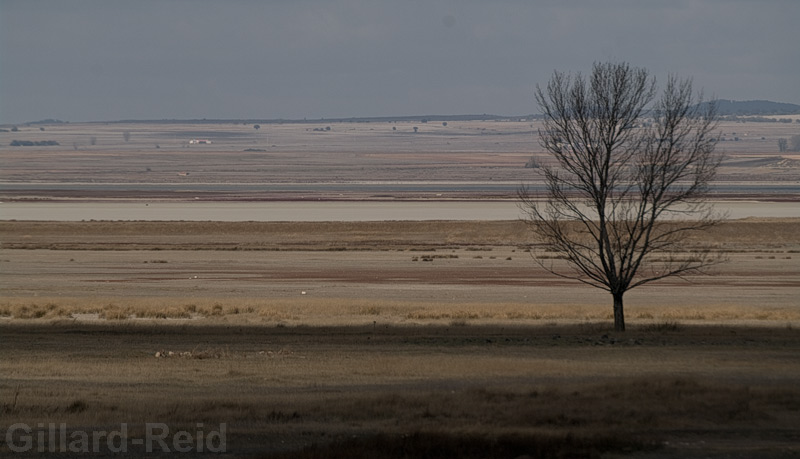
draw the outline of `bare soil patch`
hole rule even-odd
[[[1,248],[8,249],[105,250],[407,250],[462,248],[490,246],[513,246],[524,248],[537,243],[524,221],[389,221],[367,222],[122,222],[107,221],[61,222],[0,221]],[[688,241],[690,247],[702,245],[738,251],[779,247],[791,250],[800,245],[800,218],[749,218],[727,221],[709,231],[698,233]]]

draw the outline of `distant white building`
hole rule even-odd
[[[209,140],[203,139],[193,139],[189,141],[189,144],[209,144],[213,143]]]

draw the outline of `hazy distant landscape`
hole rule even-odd
[[[0,148],[5,166],[0,171],[0,198],[4,200],[57,199],[258,200],[514,199],[519,185],[537,183],[535,166],[551,161],[538,144],[539,121],[535,119],[508,119],[435,121],[422,117],[414,120],[310,123],[306,122],[255,124],[244,122],[147,122],[35,124],[18,127],[16,132],[0,132]],[[795,200],[800,194],[800,153],[790,141],[800,131],[800,115],[784,115],[793,122],[769,122],[723,121],[719,128],[720,141],[717,148],[726,156],[715,183],[720,189],[714,199],[745,199],[752,193],[760,200]],[[14,140],[58,143],[51,146],[10,146]],[[784,187],[778,192],[769,188],[765,183]],[[779,140],[786,140],[786,150],[781,151]],[[761,186],[764,191],[753,190],[745,185]]]

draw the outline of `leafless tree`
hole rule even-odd
[[[655,81],[645,69],[633,68],[625,63],[596,63],[589,77],[555,72],[545,89],[536,86],[536,101],[543,114],[543,124],[539,130],[540,144],[555,160],[552,165],[542,165],[537,169],[543,178],[545,191],[538,196],[524,186],[519,192],[521,209],[525,211],[529,224],[550,250],[560,253],[567,263],[566,269],[535,255],[538,263],[553,274],[606,290],[612,294],[615,330],[625,331],[623,296],[630,289],[652,281],[702,270],[721,261],[719,256],[707,251],[686,256],[675,255],[677,250],[689,235],[717,224],[721,218],[703,198],[722,159],[714,151],[716,141],[712,133],[718,122],[715,105],[693,95],[691,80],[671,76],[659,96]]]

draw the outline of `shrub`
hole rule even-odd
[[[18,140],[12,140],[9,146],[56,146],[60,144],[56,141],[50,140],[44,141],[40,141]]]

